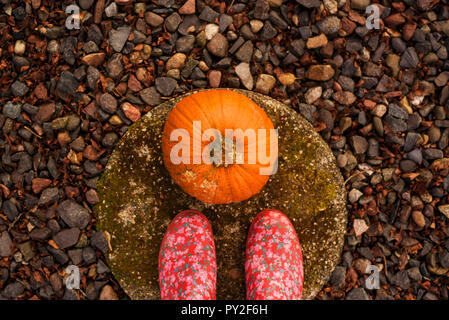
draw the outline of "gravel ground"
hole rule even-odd
[[[305,117],[331,146],[346,181],[349,215],[348,232],[341,263],[316,299],[448,299],[449,245],[449,153],[448,149],[449,129],[449,5],[447,1],[409,0],[376,4],[381,11],[380,30],[365,28],[367,0],[314,0],[188,1],[162,0],[144,3],[130,0],[28,1],[0,0],[0,100],[0,169],[0,299],[127,299],[110,273],[103,256],[109,249],[107,235],[96,231],[92,208],[98,201],[96,183],[114,146],[130,125],[162,101],[196,88],[219,87],[243,88],[267,94],[286,103]],[[73,264],[81,268],[81,289],[74,291],[66,289],[64,268]],[[65,6],[76,3],[81,9],[81,29],[66,29]],[[380,268],[380,290],[367,290],[365,270],[372,263]]]

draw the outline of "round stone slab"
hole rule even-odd
[[[217,299],[245,299],[244,261],[246,236],[252,220],[259,211],[270,208],[277,209],[288,215],[296,230],[303,250],[305,276],[303,298],[312,300],[326,282],[340,259],[347,224],[346,195],[343,179],[330,149],[310,124],[291,108],[267,96],[244,90],[233,90],[250,98],[265,111],[272,121],[279,134],[279,164],[277,173],[272,175],[260,193],[243,202],[220,205],[206,205],[185,193],[173,182],[163,164],[161,148],[161,136],[167,115],[177,102],[188,94],[170,100],[153,109],[131,126],[116,146],[98,183],[99,204],[95,208],[97,219],[97,229],[105,231],[110,238],[112,249],[106,258],[113,274],[131,299],[159,299],[158,270],[158,255],[162,239],[168,225],[176,214],[186,209],[195,209],[204,213],[212,225],[216,247],[217,263]]]

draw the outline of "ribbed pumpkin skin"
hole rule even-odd
[[[244,163],[224,165],[206,164],[201,160],[201,164],[193,164],[193,146],[194,142],[193,121],[201,121],[201,132],[210,128],[219,130],[222,136],[225,137],[225,129],[252,129],[257,133],[257,129],[266,129],[266,155],[271,155],[269,130],[274,128],[272,122],[261,108],[247,97],[233,91],[225,90],[208,90],[190,95],[181,100],[171,111],[166,121],[162,138],[162,147],[164,163],[173,180],[187,193],[205,203],[220,204],[243,201],[258,193],[269,179],[269,175],[260,175],[259,168],[268,168],[269,164],[260,164],[256,150],[256,164],[248,164],[248,140],[244,139]],[[170,134],[175,129],[185,129],[189,133],[190,145],[190,159],[189,164],[173,164],[170,158],[171,149],[180,141],[170,141]],[[201,145],[201,152],[211,141],[201,141],[201,135],[196,135]]]

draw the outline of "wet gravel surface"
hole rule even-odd
[[[303,115],[330,145],[346,182],[349,216],[348,231],[341,262],[316,299],[448,299],[449,249],[449,146],[449,5],[447,1],[412,0],[375,3],[369,0],[311,0],[191,1],[160,0],[146,3],[132,0],[26,1],[0,0],[0,206],[0,299],[127,299],[103,260],[110,247],[106,234],[95,231],[93,207],[98,201],[96,184],[115,145],[131,124],[162,101],[197,88],[232,87],[258,91],[282,101]],[[67,290],[65,268],[70,265],[78,265],[81,275],[80,290]],[[80,29],[67,29],[65,8],[72,3],[80,7]],[[372,3],[380,9],[379,29],[367,29],[365,8]],[[369,265],[376,265],[380,271],[380,289],[369,290],[365,284]]]

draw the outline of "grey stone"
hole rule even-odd
[[[100,96],[99,101],[100,107],[106,112],[110,114],[114,114],[117,110],[117,101],[115,98],[115,97],[108,93],[105,93]]]
[[[330,281],[337,289],[342,287],[345,282],[346,268],[342,266],[337,266],[333,272],[331,277],[330,280]]]
[[[277,35],[278,32],[277,31],[272,25],[270,21],[268,21],[264,23],[264,26],[260,32],[260,40],[265,41],[269,40],[273,38]]]
[[[208,42],[207,47],[208,51],[212,53],[214,55],[222,58],[226,56],[228,52],[228,41],[222,34],[218,33]]]
[[[358,287],[360,288],[356,288],[352,289],[348,294],[347,293],[346,300],[370,300],[370,298],[368,294],[366,293],[365,289]]]
[[[420,138],[420,136],[418,133],[412,132],[408,132],[406,137],[404,147],[404,151],[407,152],[411,151],[415,146],[417,142]]]
[[[70,227],[76,227],[81,229],[85,228],[90,221],[91,217],[88,211],[83,207],[74,201],[72,200],[66,200],[58,205],[57,211],[60,216],[66,224]]]
[[[297,0],[295,1],[299,3],[303,6],[307,8],[316,8],[320,6],[321,2],[320,0]]]
[[[327,17],[323,19],[318,21],[316,25],[320,31],[321,32],[327,35],[333,35],[337,34],[341,27],[341,23],[340,19],[336,16],[327,16]]]
[[[74,95],[79,85],[79,81],[76,78],[71,72],[66,70],[62,72],[58,82],[57,84],[57,88],[58,92],[62,94],[63,98],[66,95]]]
[[[2,231],[4,232],[0,233],[0,257],[9,257],[12,253],[12,242],[9,233],[6,231]]]
[[[400,66],[404,68],[413,68],[417,66],[419,62],[419,59],[417,54],[415,48],[411,47],[408,47],[402,55],[401,58],[400,62]]]
[[[414,150],[410,152],[407,154],[407,158],[413,161],[418,164],[422,162],[423,158],[421,150],[417,149],[414,149]]]
[[[398,272],[393,276],[391,278],[391,283],[394,285],[398,286],[404,290],[408,289],[410,286],[410,279],[406,270],[403,270]]]
[[[91,245],[99,250],[104,254],[105,254],[109,251],[109,247],[108,242],[104,233],[105,232],[100,231],[98,232],[97,232],[91,237],[90,242]]]
[[[56,187],[50,187],[52,188],[47,188],[42,192],[40,197],[39,200],[38,205],[50,205],[58,201],[59,197],[59,189]]]
[[[412,172],[416,169],[417,165],[414,161],[410,160],[406,159],[408,160],[401,160],[400,163],[400,169],[404,172]]]
[[[233,23],[233,17],[226,14],[221,14],[219,20],[219,32],[221,33],[225,32],[228,27]]]
[[[107,72],[111,78],[115,79],[119,77],[123,70],[122,58],[122,54],[116,53],[111,56],[107,63],[107,67],[106,68]]]
[[[130,34],[131,30],[132,29],[128,26],[122,26],[115,29],[111,29],[109,32],[109,45],[113,48],[115,52],[121,52]]]
[[[85,247],[82,252],[82,254],[83,260],[86,265],[89,265],[95,262],[96,260],[96,255],[95,250],[94,250],[90,247]]]
[[[170,96],[173,92],[176,87],[177,83],[174,79],[167,77],[158,77],[155,82],[156,88],[162,96]]]
[[[368,148],[368,143],[365,138],[357,135],[351,137],[351,143],[354,149],[354,153],[357,154],[362,154],[366,152]]]
[[[77,228],[71,228],[69,229],[65,229],[56,234],[53,238],[53,239],[58,246],[59,248],[64,249],[74,246],[78,241],[80,234],[80,230]]]
[[[16,119],[20,116],[21,108],[22,110],[22,105],[18,103],[12,103],[11,101],[7,101],[3,108],[3,114],[7,117],[11,119]]]
[[[161,101],[160,95],[155,87],[151,87],[141,90],[139,93],[140,98],[147,104],[153,107],[153,106],[157,106]]]
[[[10,221],[13,221],[18,215],[19,214],[16,206],[11,200],[7,200],[3,202],[3,212],[7,217]]]
[[[165,26],[167,30],[168,31],[172,33],[175,32],[182,21],[182,19],[180,15],[176,12],[174,13],[173,13],[165,19]]]
[[[208,6],[205,6],[199,16],[199,19],[202,20],[212,23],[218,18],[219,15],[220,14]]]
[[[13,82],[11,86],[11,91],[13,95],[17,97],[20,97],[25,96],[29,89],[28,86],[24,83],[18,80],[17,80]]]
[[[195,33],[201,25],[201,23],[197,15],[193,14],[185,16],[183,22],[178,26],[178,30],[177,31],[182,35],[187,35],[191,33]]]
[[[193,49],[195,42],[195,37],[192,35],[186,35],[188,36],[184,36],[177,39],[176,44],[176,48],[178,52],[187,53],[188,53]]]
[[[249,64],[245,62],[243,62],[236,66],[235,71],[237,75],[242,83],[248,90],[252,90],[253,89],[254,81],[252,76],[251,73]]]
[[[430,160],[440,159],[444,157],[444,155],[443,151],[438,149],[433,148],[423,149],[423,155],[425,159]]]
[[[241,46],[235,54],[236,58],[243,62],[250,62],[253,54],[253,44],[251,40],[248,40]]]
[[[15,281],[5,286],[4,290],[2,291],[2,295],[7,298],[12,299],[16,298],[21,295],[24,291],[25,289],[23,285],[19,282],[17,281]]]
[[[269,18],[269,14],[270,10],[269,3],[268,5],[267,1],[261,0],[257,0],[255,5],[254,12],[254,17],[257,19],[261,20],[265,20]]]

